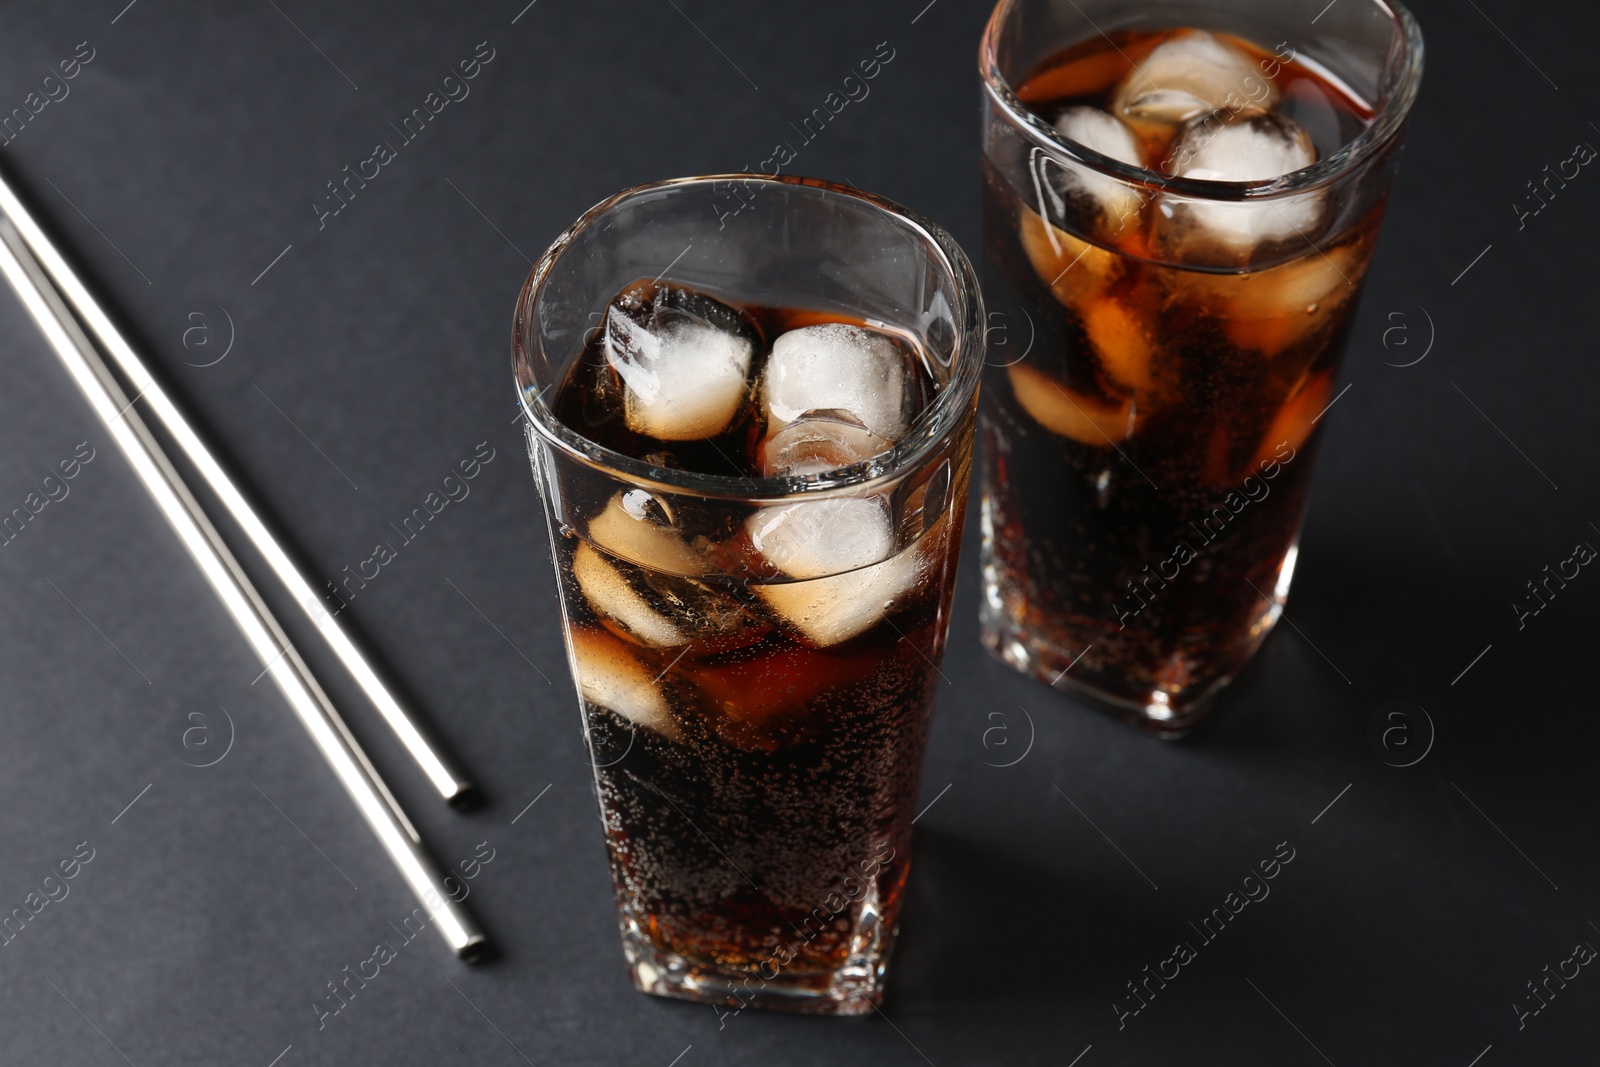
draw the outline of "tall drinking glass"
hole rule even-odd
[[[1421,34],[1408,11],[1380,0],[1001,0],[988,26],[979,58],[986,91],[983,144],[984,280],[994,330],[984,407],[982,640],[1001,660],[1058,688],[1080,691],[1162,734],[1182,734],[1250,658],[1278,619],[1290,585],[1323,414],[1338,399],[1337,368],[1396,167],[1404,125],[1422,77]]]
[[[908,871],[911,822],[946,632],[971,462],[983,353],[982,298],[962,250],[939,228],[869,194],[818,181],[741,175],[664,182],[627,191],[596,206],[556,240],[531,273],[516,308],[513,363],[535,473],[545,504],[570,654],[610,857],[624,952],[637,988],[654,995],[827,1014],[864,1014],[879,999]],[[738,473],[758,453],[771,473]],[[827,348],[842,338],[865,348]]]

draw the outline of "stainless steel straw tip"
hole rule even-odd
[[[464,944],[457,948],[456,953],[461,960],[468,963],[476,963],[486,960],[491,954],[491,946],[485,937],[481,934],[476,934]]]

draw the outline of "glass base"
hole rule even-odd
[[[623,947],[635,987],[647,994],[726,1006],[732,1011],[717,1013],[723,1022],[748,1007],[802,1014],[849,1016],[869,1014],[882,1000],[889,951],[895,934],[869,936],[869,951],[854,953],[838,970],[801,972],[777,966],[774,962],[747,968],[714,965],[658,949],[648,943],[635,923],[625,923],[622,933]]]
[[[997,562],[987,551],[982,562],[984,593],[980,610],[980,639],[992,655],[1014,669],[1166,739],[1178,739],[1191,732],[1219,695],[1247,665],[1281,617],[1298,554],[1297,540],[1288,550],[1278,572],[1278,581],[1237,648],[1223,661],[1183,672],[1181,683],[1167,685],[1141,683],[1128,677],[1110,657],[1096,657],[1093,641],[1073,641],[1073,635],[1061,633],[1058,640],[1023,622],[1028,613],[1020,590],[1006,580]]]

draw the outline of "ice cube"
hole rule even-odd
[[[921,574],[918,549],[913,547],[877,564],[855,571],[791,583],[760,586],[757,591],[772,609],[812,644],[825,647],[840,643],[867,630],[887,613],[898,598],[915,585]]]
[[[1106,375],[1119,386],[1145,396],[1153,396],[1158,385],[1155,363],[1157,348],[1151,336],[1147,317],[1112,296],[1103,296],[1086,304],[1081,311],[1081,323]]]
[[[868,628],[909,584],[904,554],[890,559],[895,539],[887,502],[880,498],[841,497],[806,500],[760,509],[746,521],[751,543],[764,558],[786,576],[804,580],[791,584],[761,586],[756,591],[778,614],[816,645],[830,645],[847,639]],[[794,429],[796,438],[822,420],[809,419],[794,423],[774,437],[775,442]]]
[[[1355,294],[1366,264],[1367,241],[1354,241],[1312,253],[1268,269],[1235,274],[1186,273],[1177,281],[1174,296],[1203,308],[1220,320],[1230,340],[1237,346],[1273,357],[1334,321],[1337,313]]]
[[[1087,300],[1104,292],[1124,273],[1124,260],[1116,253],[1083,240],[1047,222],[1027,206],[1020,207],[1020,234],[1022,246],[1038,277],[1048,286],[1059,301],[1070,308],[1077,309]]]
[[[1278,177],[1310,165],[1317,160],[1317,151],[1308,133],[1290,119],[1264,111],[1253,111],[1235,116],[1216,111],[1203,118],[1186,124],[1173,153],[1173,173],[1194,179],[1220,181],[1256,181]]]
[[[1148,319],[1109,294],[1112,285],[1124,275],[1126,261],[1118,254],[1089,243],[1051,225],[1025,207],[1021,209],[1021,243],[1037,274],[1049,285],[1056,298],[1075,312],[1108,375],[1121,386],[1148,393],[1156,386],[1153,365],[1155,348],[1148,332]]]
[[[787,331],[775,340],[763,379],[763,395],[769,419],[768,432],[773,433],[809,412],[836,409],[846,412],[869,430],[893,442],[905,431],[905,391],[906,355],[885,336],[849,324],[829,323]]]
[[[608,709],[632,723],[651,729],[674,741],[681,740],[681,732],[671,713],[668,703],[655,678],[630,652],[623,643],[607,634],[575,626],[568,632],[574,669],[582,698],[586,702]]]
[[[1109,448],[1127,438],[1137,429],[1139,418],[1136,408],[1130,404],[1102,400],[1064,386],[1048,375],[1024,363],[1016,363],[1006,369],[1014,394],[1023,410],[1046,430],[1090,446]]]
[[[631,430],[660,440],[687,441],[717,436],[730,425],[748,394],[748,375],[755,345],[735,312],[705,297],[663,287],[647,303],[637,291],[630,292],[607,310],[604,356],[625,385],[624,414]]]
[[[1290,459],[1315,430],[1317,421],[1326,410],[1333,397],[1334,375],[1330,369],[1304,379],[1279,411],[1263,436],[1255,458],[1256,465],[1268,464],[1274,460],[1285,461],[1284,446],[1290,450],[1287,454]]]
[[[1191,29],[1176,33],[1156,48],[1127,76],[1114,97],[1112,110],[1120,116],[1174,125],[1225,106],[1236,111],[1248,106],[1271,109],[1279,96],[1277,86],[1260,71],[1244,51],[1204,31]]]
[[[585,542],[580,541],[575,551],[572,566],[573,575],[590,606],[601,617],[612,621],[641,643],[656,647],[675,646],[687,643],[688,637],[670,618],[655,609],[614,564]]]
[[[759,586],[758,593],[782,620],[814,646],[827,647],[856,637],[880,621],[900,599],[917,586],[942,581],[947,577],[945,569],[953,564],[949,553],[952,522],[948,511],[932,522],[918,541],[887,560],[859,570],[783,585]]]
[[[1058,184],[1065,195],[1079,195],[1091,198],[1098,206],[1100,231],[1110,236],[1116,236],[1128,229],[1137,228],[1146,196],[1144,191],[1076,162],[1058,159],[1059,171],[1051,168],[1050,175],[1060,174]],[[1143,167],[1145,163],[1139,143],[1131,130],[1115,116],[1096,108],[1081,106],[1067,109],[1055,121],[1055,128],[1066,137],[1100,154],[1137,167]]]
[[[892,442],[876,434],[845,412],[831,412],[824,415],[812,415],[788,424],[764,442],[761,453],[762,473],[767,476],[818,474],[850,466],[892,449]]]
[[[1156,227],[1158,244],[1186,261],[1207,265],[1246,264],[1260,245],[1291,240],[1311,241],[1319,231],[1325,215],[1325,193],[1318,191],[1244,201],[1222,202],[1172,195],[1163,197],[1158,204]],[[1174,150],[1171,169],[1180,177],[1210,181],[1261,181],[1283,176],[1313,164],[1318,156],[1307,132],[1285,117],[1257,111],[1233,116],[1216,111],[1186,124]]]
[[[672,527],[672,515],[666,502],[642,489],[632,489],[615,494],[601,513],[589,522],[589,539],[611,554],[654,569],[682,575],[698,575],[707,572],[706,561],[688,545]]]
[[[840,497],[818,499],[762,508],[750,516],[746,526],[752,543],[767,561],[791,578],[815,578],[860,568],[883,561],[895,547],[887,502],[880,498]]]

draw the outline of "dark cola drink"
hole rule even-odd
[[[1321,415],[1336,398],[1336,366],[1378,228],[1384,197],[1362,205],[1347,187],[1325,186],[1253,201],[1130,180],[992,136],[984,163],[985,288],[1007,336],[992,348],[984,401],[984,641],[1001,659],[1054,685],[1083,689],[1162,732],[1178,733],[1246,662],[1277,619],[1292,574]],[[1189,181],[1259,181],[1301,170],[1337,153],[1372,122],[1372,108],[1288,44],[1274,47],[1218,32],[1180,29],[1100,36],[1055,56],[1014,85],[1017,99],[1068,141],[1118,163]]]
[[[580,691],[628,957],[645,991],[719,1001],[736,1011],[749,1004],[835,1013],[864,1013],[876,999],[906,880],[910,826],[947,622],[968,464],[958,447],[943,455],[944,467],[830,499],[798,488],[845,471],[885,471],[936,395],[936,382],[915,339],[883,327],[797,308],[748,307],[677,286],[640,282],[613,299],[551,402],[557,418],[592,444],[638,463],[622,478],[568,474],[557,488],[566,514],[585,516],[561,525],[553,537],[574,673]],[[713,478],[705,492],[674,491],[701,476]],[[772,492],[773,478],[793,478],[793,493]]]

